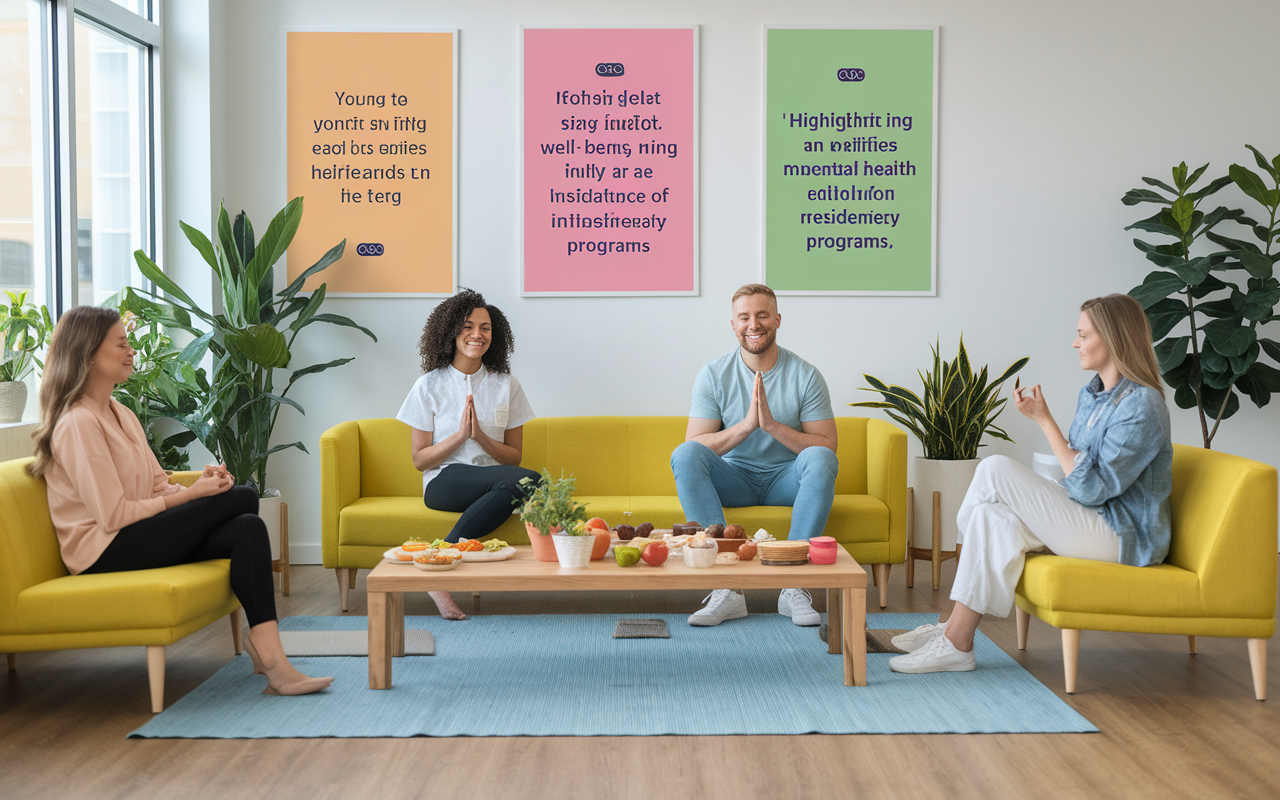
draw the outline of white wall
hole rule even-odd
[[[1280,13],[1272,0],[1206,5],[1178,0],[1054,4],[999,0],[890,2],[652,0],[640,5],[573,0],[355,3],[344,0],[216,0],[225,36],[211,56],[225,89],[214,96],[214,148],[225,148],[225,172],[212,182],[224,186],[230,211],[244,208],[261,227],[286,201],[284,29],[460,28],[460,280],[506,311],[518,336],[514,367],[539,415],[687,413],[689,388],[700,364],[734,347],[727,327],[729,294],[760,274],[762,23],[942,25],[937,298],[783,298],[781,342],[823,370],[839,414],[856,412],[841,404],[862,399],[862,372],[911,386],[936,336],[950,352],[962,331],[974,360],[1000,370],[1020,355],[1032,356],[1022,383],[1041,382],[1060,422],[1069,423],[1077,390],[1084,381],[1070,346],[1081,300],[1141,283],[1148,268],[1122,227],[1144,215],[1118,202],[1145,175],[1164,177],[1179,159],[1221,175],[1232,162],[1253,164],[1244,143],[1280,153],[1272,38]],[[693,298],[521,299],[518,294],[519,23],[700,23],[701,27],[702,296]],[[393,415],[419,372],[416,343],[431,301],[331,299],[325,305],[374,329],[378,344],[345,329],[314,325],[293,351],[297,365],[353,354],[357,361],[299,384],[296,397],[308,414],[282,413],[276,441],[303,440],[313,455],[287,451],[272,458],[270,479],[289,499],[295,562],[319,558],[319,435],[341,420]],[[1247,407],[1224,425],[1215,447],[1272,463],[1280,440],[1280,408],[1257,409]],[[1023,458],[1044,443],[1035,426],[1012,411],[1001,420],[1019,444],[985,448]],[[1174,409],[1174,440],[1199,444],[1194,413]],[[1234,190],[1219,195],[1232,205],[1243,201]],[[170,180],[186,166],[169,162]]]

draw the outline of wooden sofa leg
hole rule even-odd
[[[15,672],[17,668],[16,653],[7,653],[7,664],[9,672]]]
[[[347,568],[338,568],[335,570],[340,592],[341,606],[343,612],[349,611],[349,581]]]
[[[159,713],[163,711],[164,703],[165,657],[166,648],[162,646],[146,646],[152,713]]]
[[[1197,636],[1193,635],[1188,636],[1189,653],[1192,655],[1196,655],[1198,651],[1198,645]]]
[[[884,609],[887,605],[888,579],[891,565],[887,564],[873,564],[873,573],[875,577],[875,583],[878,587],[879,591],[879,607]]]
[[[349,579],[348,590],[355,590],[357,583],[358,568],[351,568],[349,571]]]
[[[1062,639],[1065,685],[1066,694],[1075,694],[1076,684],[1080,637],[1080,630],[1062,629]]]
[[[1249,654],[1256,699],[1263,702],[1266,698],[1266,681],[1267,639],[1249,639],[1247,643]]]
[[[243,608],[236,608],[229,616],[232,632],[233,644],[235,655],[240,655],[243,651],[243,641],[244,613]]]
[[[1015,609],[1017,632],[1017,648],[1020,650],[1026,650],[1029,630],[1030,617],[1031,615],[1020,607],[1015,605]]]

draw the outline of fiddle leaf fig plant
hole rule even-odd
[[[22,381],[29,375],[35,366],[44,367],[35,354],[45,345],[54,326],[47,308],[42,305],[38,307],[26,302],[28,292],[24,290],[16,292],[4,289],[9,301],[8,306],[0,302],[0,382]]]
[[[1258,359],[1263,354],[1280,362],[1280,342],[1259,336],[1259,326],[1280,318],[1272,313],[1280,298],[1280,282],[1273,274],[1280,252],[1280,227],[1277,223],[1277,210],[1280,205],[1280,155],[1269,161],[1254,147],[1247,145],[1264,175],[1234,163],[1225,175],[1196,188],[1208,165],[1189,173],[1185,161],[1172,169],[1172,184],[1146,176],[1141,180],[1156,189],[1133,189],[1121,199],[1126,206],[1148,203],[1164,206],[1156,214],[1126,227],[1165,237],[1163,244],[1134,239],[1134,244],[1157,269],[1128,293],[1142,304],[1150,321],[1159,368],[1179,407],[1198,410],[1204,448],[1209,448],[1222,420],[1231,417],[1241,407],[1237,392],[1245,393],[1258,408],[1268,404],[1271,393],[1280,391],[1280,370]],[[1205,214],[1199,207],[1206,198],[1233,184],[1262,207],[1268,219],[1263,224],[1246,215],[1246,211],[1219,206]],[[1244,227],[1259,243],[1223,235],[1218,228],[1224,223]],[[1192,249],[1201,238],[1220,248],[1197,255]]]
[[[941,460],[963,460],[974,459],[985,435],[1012,442],[1006,432],[994,424],[1007,400],[999,397],[1000,386],[1030,362],[1028,357],[1019,358],[995,380],[988,382],[988,369],[984,365],[979,373],[974,372],[961,336],[958,355],[950,362],[940,359],[938,344],[932,345],[933,369],[919,374],[923,383],[923,397],[897,385],[889,385],[870,375],[863,375],[872,388],[862,390],[880,393],[884,400],[849,403],[854,407],[884,409],[890,418],[907,428],[921,441],[926,459]]]
[[[196,337],[180,354],[181,361],[198,364],[209,352],[213,356],[208,388],[196,410],[180,419],[212,454],[224,461],[237,480],[265,493],[267,458],[277,452],[291,447],[308,452],[301,441],[271,445],[272,433],[282,405],[306,413],[288,394],[298,379],[349,363],[353,358],[340,358],[291,370],[285,387],[277,389],[276,370],[288,370],[292,361],[291,347],[300,333],[315,322],[355,328],[377,342],[373,332],[340,315],[317,313],[325,299],[326,284],[320,284],[307,296],[299,296],[307,279],[338,261],[344,253],[345,238],[280,292],[274,292],[274,267],[291,243],[302,218],[303,198],[294,199],[276,215],[260,238],[255,238],[253,226],[243,211],[233,221],[220,205],[216,232],[217,244],[184,222],[179,226],[216,275],[221,288],[223,311],[216,314],[202,308],[140,249],[134,253],[139,269],[164,295],[150,293],[161,302],[172,307],[173,325],[191,332]]]

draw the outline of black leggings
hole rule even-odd
[[[456,542],[464,535],[470,539],[480,538],[493,532],[509,518],[517,502],[523,499],[526,489],[518,482],[524,478],[531,478],[536,484],[540,479],[539,473],[517,466],[500,465],[482,466],[450,464],[428,483],[424,491],[424,504],[431,509],[462,514],[446,539],[450,542]]]
[[[119,531],[96,562],[82,573],[87,574],[142,570],[215,559],[230,558],[230,579],[232,590],[240,602],[250,626],[276,619],[270,546],[265,524],[258,515],[258,497],[256,491],[246,486],[234,486],[223,494],[196,499],[127,526]]]

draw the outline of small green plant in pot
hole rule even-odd
[[[975,374],[961,336],[958,354],[951,362],[941,360],[938,345],[932,346],[933,369],[920,374],[923,384],[923,397],[901,386],[887,384],[869,375],[863,375],[872,388],[863,390],[880,393],[884,400],[849,403],[855,407],[884,409],[890,418],[907,428],[921,441],[925,456],[916,459],[915,513],[916,525],[923,530],[931,530],[934,491],[941,493],[942,550],[954,551],[958,535],[955,518],[978,462],[977,452],[985,435],[1012,442],[1006,432],[994,424],[1008,400],[999,396],[1002,385],[1030,362],[1028,357],[1019,358],[997,378],[989,381],[987,366]]]
[[[585,527],[587,516],[586,505],[575,502],[573,498],[576,481],[574,476],[554,478],[544,466],[540,482],[526,477],[521,482],[527,493],[520,507],[520,520],[525,523],[535,557],[541,561],[560,561],[564,564],[566,559],[557,557],[562,546],[557,540],[576,539],[587,544],[566,544],[570,548],[585,548],[588,559],[595,538]]]
[[[16,292],[4,290],[9,300],[9,305],[0,304],[0,423],[12,423],[21,421],[27,400],[27,387],[24,381],[35,366],[44,367],[35,354],[46,344],[54,324],[46,307],[26,303],[27,291]]]

